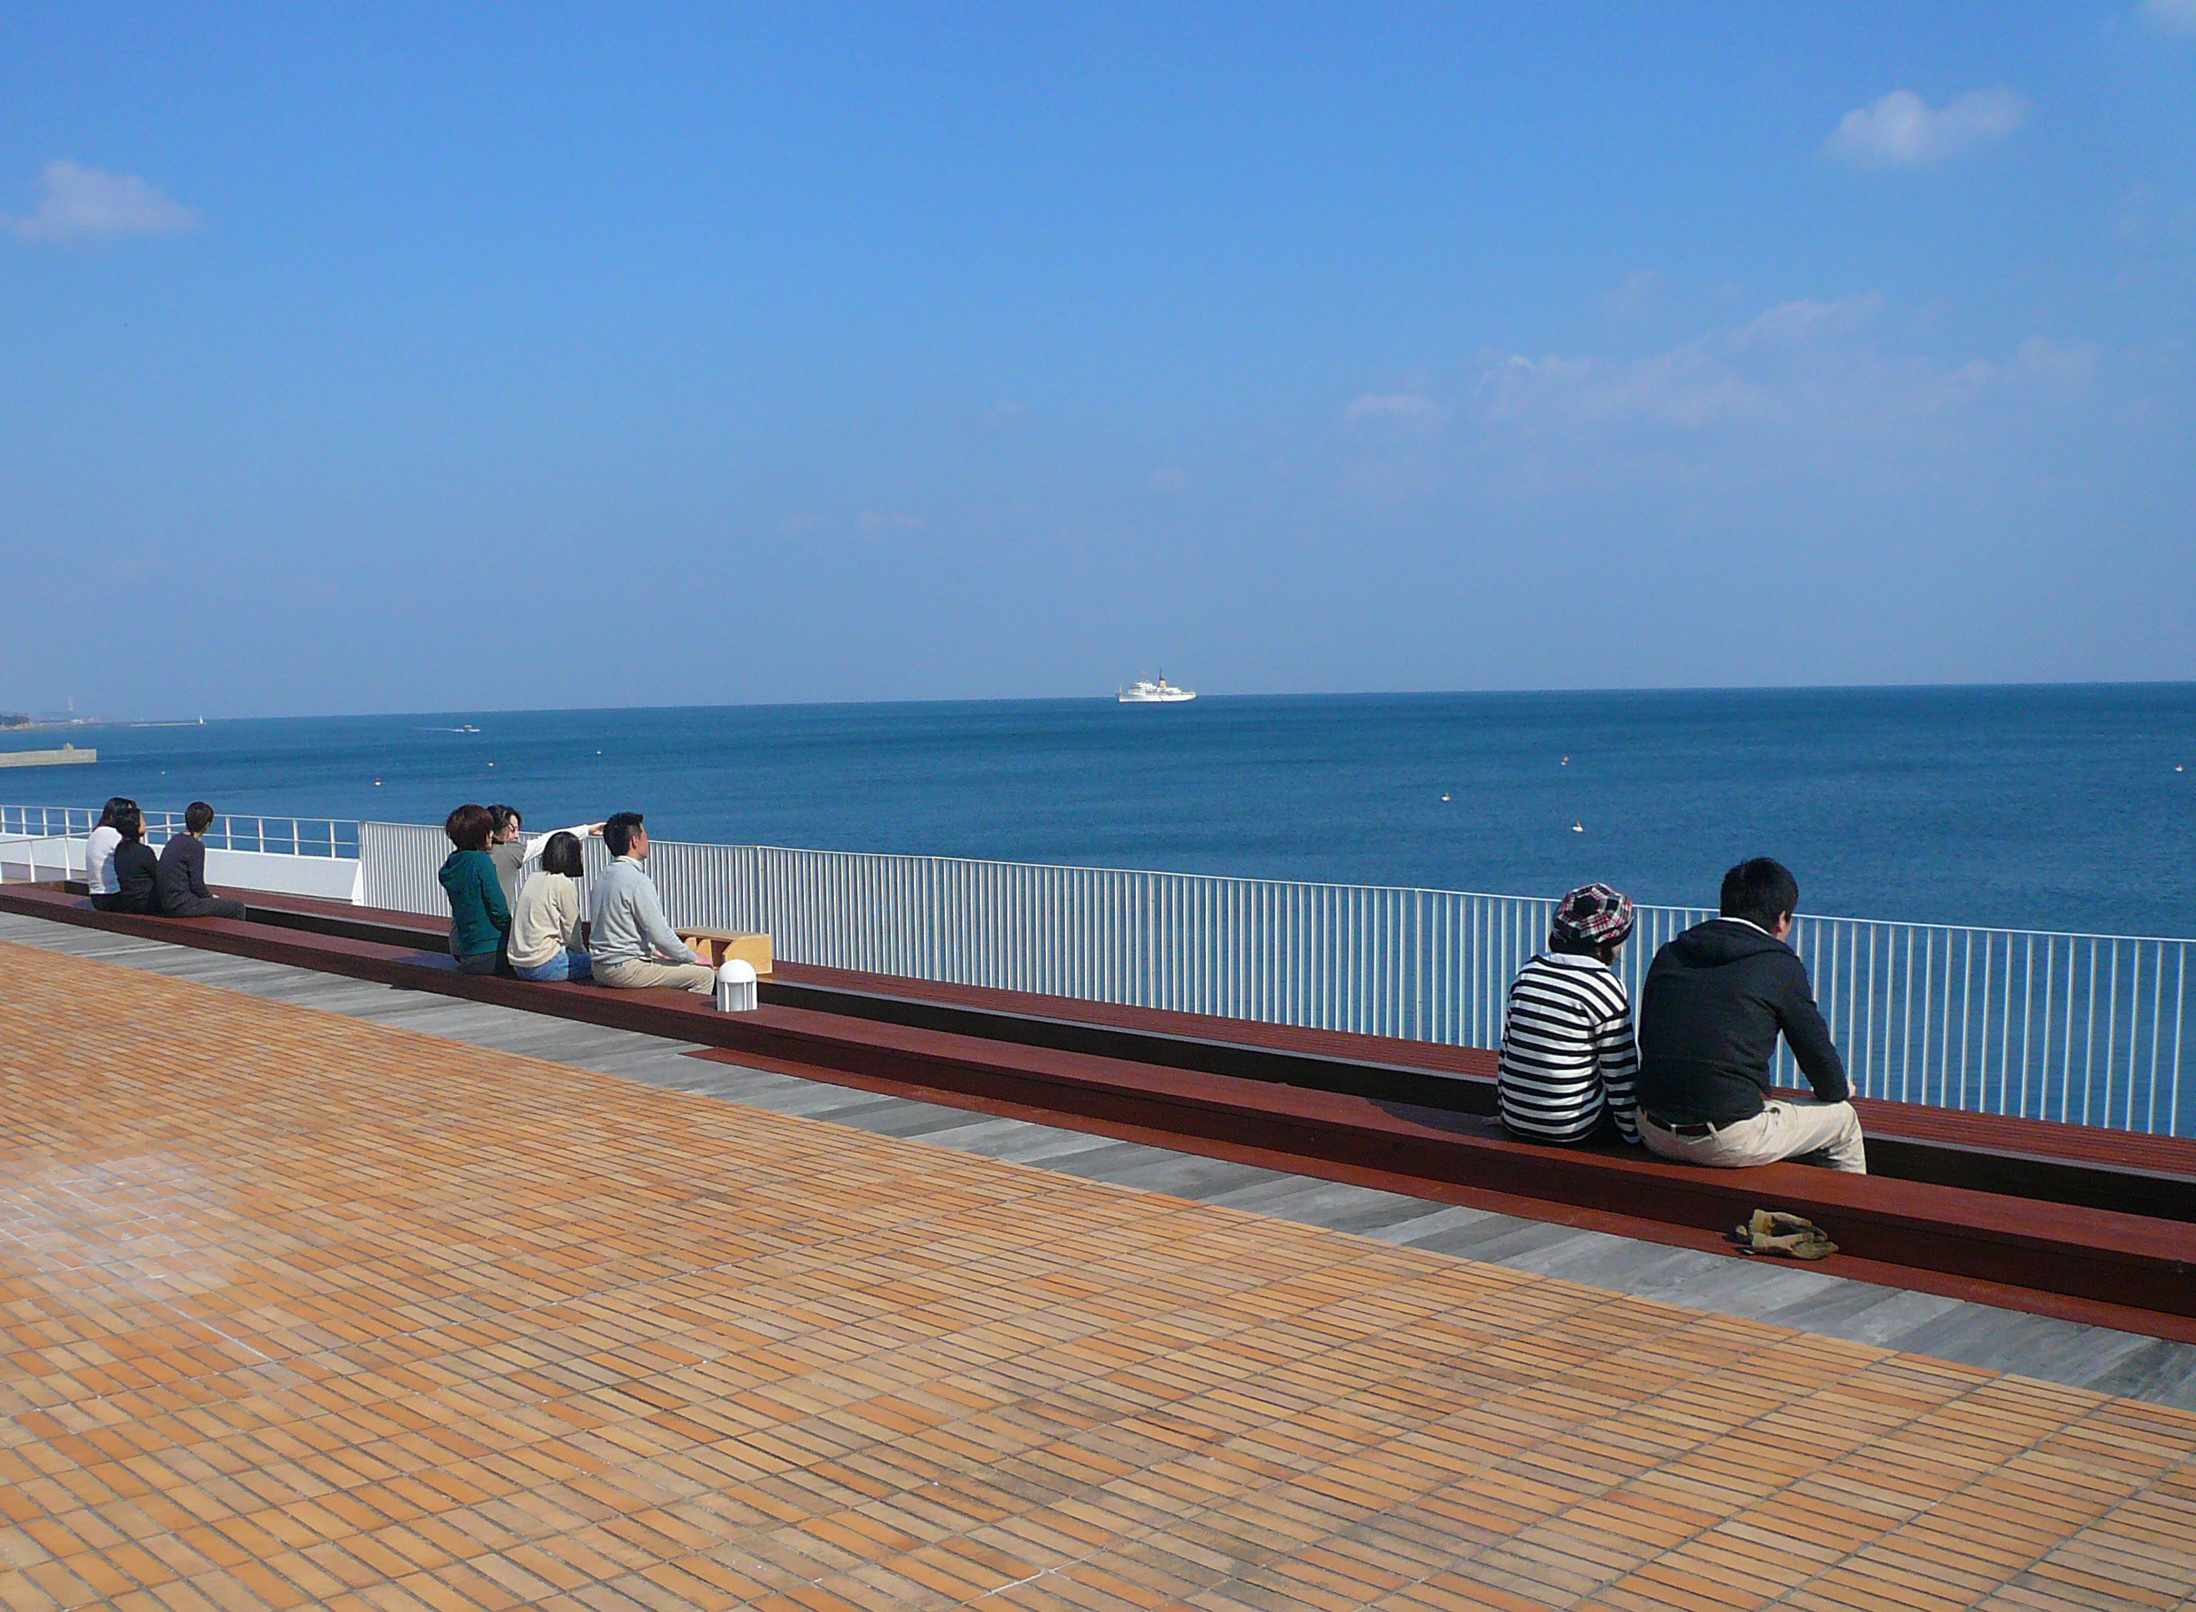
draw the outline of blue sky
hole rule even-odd
[[[1102,693],[1143,669],[1216,692],[2196,677],[2196,0],[2091,4],[1118,8],[220,8],[15,6],[0,80],[0,706],[218,714]]]

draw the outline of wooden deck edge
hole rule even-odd
[[[1417,1083],[1394,1094],[1423,1105],[1492,1114],[1497,1057],[1492,1049],[1287,1025],[840,969],[780,960],[775,974],[761,984],[762,1001],[913,1022],[921,1012],[967,1012],[994,1023],[1039,1027],[1041,1033],[1011,1032],[999,1037],[1046,1045],[1077,1045],[1059,1032],[1121,1033],[1167,1044],[1337,1068]],[[2129,1192],[2164,1179],[2196,1184],[2196,1140],[1861,1096],[1854,1099],[1873,1150],[1936,1149],[1951,1157],[1982,1155],[2075,1164],[2115,1176]],[[446,926],[426,915],[297,897],[239,892],[265,920],[440,950]],[[1191,1057],[1177,1066],[1229,1069]],[[2196,1220],[2196,1212],[2141,1211]],[[1139,1061],[1177,1061],[1156,1055]]]
[[[1434,1181],[1367,1164],[1272,1149],[1239,1141],[1193,1138],[1126,1118],[1064,1112],[1026,1102],[720,1048],[701,1048],[685,1054],[694,1059],[771,1072],[1003,1118],[1008,1118],[1411,1197],[1665,1246],[1744,1259],[1718,1230],[1697,1228],[1612,1209],[1588,1208],[1451,1181]],[[2176,1342],[2196,1344],[2196,1318],[2032,1287],[1875,1260],[1842,1252],[1820,1262],[1761,1261],[1771,1269],[1801,1270],[1901,1291],[1909,1291]]]
[[[1324,1093],[1169,1071],[1093,1068],[1064,1055],[1013,1056],[1028,1049],[958,1046],[959,1039],[909,1031],[887,1039],[854,1038],[757,1015],[742,1015],[727,1057],[759,1054],[793,1063],[1015,1101],[1049,1112],[1125,1120],[1180,1138],[1255,1145],[1281,1155],[1365,1165],[1418,1180],[1471,1186],[1545,1203],[1630,1214],[1718,1235],[1762,1206],[1806,1214],[1859,1258],[2196,1317],[2196,1226],[2109,1211],[2040,1204],[1936,1184],[1848,1176],[1789,1162],[1740,1171],[1692,1168],[1638,1153],[1591,1152],[1521,1143],[1449,1115]]]

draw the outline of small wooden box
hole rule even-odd
[[[754,969],[758,978],[770,976],[772,969],[771,937],[767,934],[734,932],[710,929],[681,929],[676,931],[680,939],[690,946],[705,963],[714,969],[730,958],[745,961]]]

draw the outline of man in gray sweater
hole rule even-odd
[[[664,916],[659,895],[643,864],[650,848],[640,813],[625,812],[613,815],[601,825],[604,841],[614,860],[593,891],[588,940],[589,957],[595,981],[617,988],[675,987],[706,996],[714,990],[715,975],[672,930]]]

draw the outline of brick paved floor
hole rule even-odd
[[[1214,1608],[2175,1606],[2196,1590],[2196,1416],[1838,1342],[693,1097],[36,950],[0,947],[0,1607],[785,1607]]]

